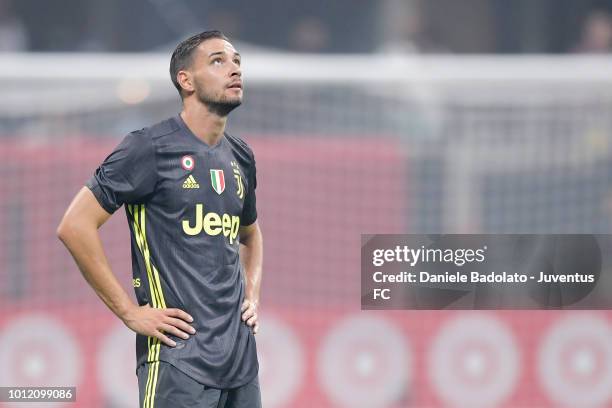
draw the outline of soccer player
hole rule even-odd
[[[137,370],[141,408],[182,407],[261,407],[255,337],[259,327],[257,311],[262,270],[262,235],[257,222],[255,162],[253,152],[244,141],[225,132],[228,114],[242,103],[241,56],[225,36],[217,31],[206,31],[179,43],[170,61],[171,78],[183,101],[183,109],[178,115],[151,126],[128,134],[73,199],[56,232],[72,255],[85,278],[108,307],[136,334]],[[119,284],[108,263],[97,231],[122,204],[125,208],[131,236],[133,283],[138,305],[134,304]]]

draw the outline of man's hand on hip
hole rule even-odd
[[[246,322],[247,326],[251,327],[253,334],[257,334],[259,327],[258,323],[257,308],[257,304],[256,302],[245,299],[241,307],[242,321]]]
[[[189,334],[195,334],[195,329],[187,323],[193,322],[193,318],[188,314],[180,309],[172,308],[163,309],[159,308],[152,308],[149,304],[142,306],[135,306],[128,311],[122,319],[126,326],[135,332],[143,335],[157,338],[165,344],[173,348],[177,344],[163,333],[167,333],[186,340],[189,338]]]

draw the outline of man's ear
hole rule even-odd
[[[193,79],[191,73],[188,71],[184,70],[180,70],[177,74],[177,81],[183,90],[190,93],[194,91]]]

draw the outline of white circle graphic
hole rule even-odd
[[[511,332],[497,319],[483,315],[458,317],[445,324],[436,337],[428,355],[428,369],[430,380],[439,397],[451,406],[487,407],[496,405],[503,401],[514,389],[520,369],[520,355]]]
[[[138,385],[136,371],[135,334],[122,324],[118,324],[109,330],[109,334],[104,338],[97,353],[97,375],[100,386],[109,406],[118,407],[134,407],[139,405]]]
[[[302,385],[305,368],[303,348],[293,329],[277,319],[268,316],[261,320],[261,329],[255,337],[256,339],[260,366],[259,375],[262,391],[262,405],[270,408],[288,406],[298,389]]]
[[[610,404],[612,396],[612,327],[605,319],[596,315],[585,315],[581,313],[563,319],[556,323],[541,342],[538,355],[538,373],[540,381],[550,398],[557,403],[564,406],[579,407],[600,406]]]
[[[181,157],[181,165],[183,168],[184,169],[189,171],[193,169],[194,167],[194,160],[192,156],[188,155]]]
[[[21,387],[57,387],[76,386],[80,384],[83,365],[81,351],[77,341],[61,321],[50,315],[37,314],[19,317],[12,320],[2,327],[0,337],[0,384]],[[50,408],[63,404],[49,402],[44,404]],[[19,402],[10,406],[21,406]]]
[[[321,387],[335,403],[342,406],[375,408],[401,402],[403,396],[408,395],[412,361],[408,342],[397,327],[384,319],[362,315],[345,319],[333,328],[323,341],[317,360],[318,379]]]

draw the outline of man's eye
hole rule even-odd
[[[237,59],[234,61],[235,64],[240,66],[241,62],[241,60]]]
[[[216,59],[215,59],[211,62],[214,64],[219,64],[223,61],[222,60],[218,58]]]

